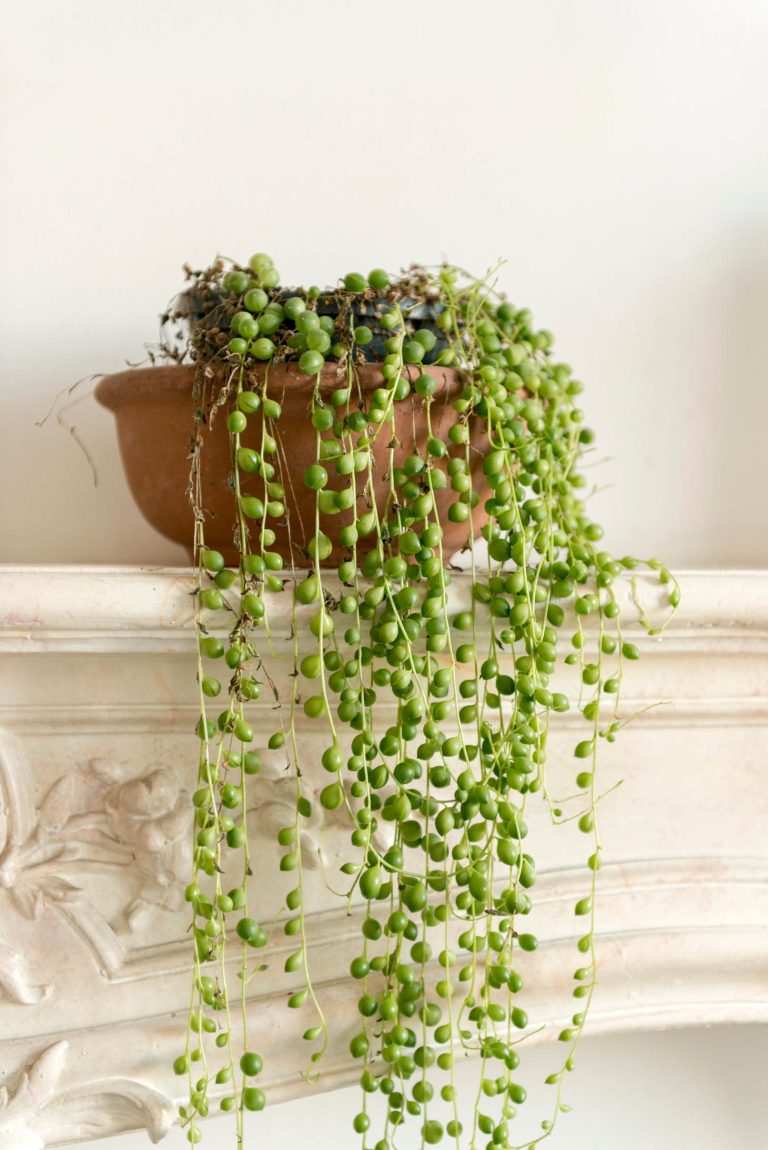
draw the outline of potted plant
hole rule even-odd
[[[495,289],[493,274],[475,279],[452,267],[347,275],[336,290],[282,288],[271,259],[259,253],[243,266],[218,261],[190,279],[165,318],[164,364],[103,379],[96,395],[115,412],[129,480],[143,512],[163,533],[190,546],[195,568],[199,756],[193,801],[195,877],[184,892],[192,913],[193,996],[185,1043],[174,1068],[189,1079],[189,1099],[180,1112],[190,1143],[199,1141],[211,1098],[233,1113],[240,1140],[246,1111],[262,1109],[261,1060],[248,1035],[235,1036],[230,1006],[244,990],[230,986],[225,956],[240,947],[243,985],[268,938],[249,888],[248,795],[259,789],[260,750],[281,750],[296,785],[294,816],[279,830],[275,865],[297,879],[287,895],[284,931],[297,942],[285,968],[304,977],[287,1006],[312,1014],[305,1036],[316,1066],[328,1041],[320,996],[312,984],[303,895],[302,836],[313,809],[303,779],[311,765],[296,726],[302,715],[322,732],[320,805],[347,821],[351,849],[341,898],[365,903],[359,947],[349,973],[359,984],[359,1028],[349,1052],[360,1064],[362,1103],[353,1125],[365,1145],[387,1150],[403,1124],[416,1124],[422,1144],[517,1146],[512,1118],[526,1096],[515,1075],[521,1042],[530,1029],[517,957],[538,947],[526,923],[535,898],[535,846],[527,836],[526,810],[534,802],[548,803],[554,824],[576,821],[589,846],[583,893],[574,909],[582,922],[572,1018],[559,1035],[565,1052],[550,1076],[554,1102],[528,1147],[550,1135],[564,1106],[560,1091],[585,1025],[596,982],[594,913],[601,850],[597,824],[599,744],[617,738],[622,670],[639,652],[624,638],[615,580],[639,561],[609,554],[584,504],[581,458],[594,439],[577,404],[582,385],[552,354],[552,336]],[[564,814],[549,794],[546,771],[548,730],[572,704],[555,681],[563,666],[579,679],[584,730],[574,747],[575,813]],[[293,675],[289,698],[277,698],[271,730],[255,730],[248,707],[271,688],[269,622],[274,603],[291,597]],[[452,1072],[455,1049],[477,1053],[479,1087],[472,1129],[462,1132]],[[453,556],[465,552],[472,599],[459,610],[451,595]],[[650,560],[675,609],[680,589],[661,562]],[[385,1097],[383,1125],[374,1131],[368,1098]]]

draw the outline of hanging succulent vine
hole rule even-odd
[[[194,876],[185,893],[193,914],[194,970],[186,1045],[174,1068],[189,1077],[189,1101],[180,1111],[190,1142],[198,1142],[211,1093],[234,1115],[240,1146],[245,1112],[263,1109],[262,1058],[251,1049],[246,1027],[246,986],[268,937],[249,898],[248,792],[258,802],[260,747],[283,748],[295,782],[295,818],[279,832],[279,869],[295,876],[283,929],[297,944],[285,968],[304,977],[287,1006],[307,1012],[311,1061],[317,1065],[329,1040],[320,997],[313,987],[305,927],[301,840],[312,804],[303,787],[307,759],[295,726],[300,709],[324,731],[322,806],[346,815],[352,849],[343,896],[368,903],[350,976],[360,982],[359,1029],[349,1049],[361,1068],[362,1104],[353,1124],[365,1147],[388,1150],[402,1124],[415,1122],[421,1147],[446,1140],[458,1147],[532,1147],[550,1136],[563,1109],[562,1086],[579,1044],[596,984],[594,929],[596,876],[600,866],[598,744],[617,738],[622,669],[639,651],[623,638],[614,578],[639,564],[601,549],[602,530],[585,512],[580,458],[593,439],[576,404],[582,385],[551,354],[552,337],[495,291],[492,275],[475,280],[454,268],[347,276],[337,291],[285,291],[269,257],[257,254],[245,268],[218,263],[192,277],[173,314],[179,326],[165,352],[195,364],[197,411],[190,492],[195,512],[200,760],[195,805]],[[583,893],[574,910],[583,921],[572,1019],[559,1035],[564,1051],[550,1077],[552,1104],[533,1137],[517,1138],[512,1120],[526,1095],[515,1076],[529,1023],[517,956],[538,946],[526,923],[537,873],[525,821],[532,801],[544,801],[555,823],[575,821],[589,844]],[[570,701],[551,686],[558,663],[578,665],[585,733],[576,745],[575,795],[566,816],[547,784],[547,735]],[[232,555],[206,546],[205,444],[208,424],[225,418],[231,444]],[[270,672],[270,604],[291,595],[294,670],[290,697],[277,699],[275,730],[257,732],[248,718],[249,703],[275,687]],[[273,383],[280,365],[288,363],[314,429],[314,459],[298,476],[290,466],[293,445],[280,438],[285,382]],[[450,596],[451,568],[443,541],[448,528],[465,534],[473,601],[457,610]],[[471,1124],[462,1129],[453,1074],[455,1053],[462,1048],[477,1054],[478,1083]],[[285,508],[297,486],[310,495],[312,514],[299,523]],[[645,563],[667,587],[672,610],[680,599],[678,585],[660,561]],[[425,435],[404,455],[402,432],[419,411]],[[230,986],[225,958],[240,945],[240,987]],[[383,1126],[375,1131],[369,1098],[384,1095]],[[223,876],[236,859],[242,879],[228,891]],[[375,831],[388,823],[392,846],[382,851]],[[381,702],[395,708],[395,722],[383,726]],[[299,644],[309,613],[310,651]]]

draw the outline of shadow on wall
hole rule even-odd
[[[606,529],[606,541],[617,554],[659,555],[673,567],[768,567],[768,470],[762,468],[768,419],[768,231],[746,230],[740,237],[721,231],[703,243],[684,245],[681,253],[669,253],[661,243],[649,266],[628,271],[637,281],[638,309],[612,311],[616,329],[602,332],[607,358],[621,385],[614,387],[604,377],[601,396],[590,391],[584,405],[598,427],[598,445],[609,444],[614,454],[606,471],[594,472],[599,479],[606,478],[589,510]]]
[[[722,505],[728,516],[732,538],[739,551],[741,565],[765,566],[768,561],[768,488],[766,484],[765,461],[768,451],[768,321],[768,231],[755,234],[747,233],[743,241],[743,258],[734,267],[723,286],[724,303],[719,340],[720,359],[718,376],[722,388],[719,405],[719,418],[710,419],[706,444],[711,463],[707,470],[707,481],[712,493],[713,505]],[[711,530],[717,532],[720,524],[713,520]]]

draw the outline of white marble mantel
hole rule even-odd
[[[189,572],[146,568],[0,568],[0,1150],[30,1150],[142,1127],[157,1141],[173,1122],[179,1086],[169,1068],[182,1040],[188,985],[185,911],[173,898],[188,869],[185,799],[195,776],[195,693]],[[601,872],[598,924],[599,983],[591,1031],[768,1020],[768,572],[693,572],[681,575],[684,603],[662,641],[638,637],[644,656],[626,678],[623,712],[663,700],[631,724],[605,756],[605,783],[625,782],[600,808],[607,864]],[[536,891],[537,933],[542,941],[530,979],[529,1014],[548,1024],[535,1040],[551,1040],[567,1012],[577,924],[569,915],[584,883],[580,842],[565,829],[550,843],[541,811],[545,866]],[[358,928],[309,872],[316,889],[311,928],[317,958],[315,974],[335,1036],[318,1089],[330,1089],[357,1077],[346,1050],[358,996],[346,973]],[[299,1034],[305,1024],[284,1009],[283,938],[278,929],[265,955],[271,969],[253,982],[249,1008],[267,1060],[266,1085],[273,1101],[305,1092]],[[254,854],[261,866],[275,872],[264,849],[289,802],[276,758],[253,783]],[[146,827],[129,784],[138,778],[152,783],[163,825]],[[333,868],[345,848],[331,818],[313,829],[314,844]],[[577,718],[566,714],[554,736],[552,758],[568,771]],[[265,924],[276,915],[282,889],[276,873],[260,915]],[[275,619],[275,647],[286,641],[286,619]],[[465,577],[459,576],[454,594],[466,595]],[[642,591],[651,603],[657,593],[646,583]],[[305,731],[310,762],[313,735]]]

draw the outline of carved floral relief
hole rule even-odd
[[[104,926],[117,934],[135,930],[153,906],[172,911],[182,909],[184,881],[190,870],[188,796],[172,771],[160,765],[131,778],[122,766],[107,759],[90,759],[83,768],[56,777],[36,808],[30,793],[30,772],[19,741],[6,730],[0,734],[0,896],[10,910],[27,919],[38,919],[47,905],[69,920],[100,952]],[[32,1005],[44,996],[47,988],[35,987],[24,974],[21,959],[6,947],[0,949],[0,993],[15,1002]],[[109,921],[87,896],[84,888],[88,875],[114,872],[126,876],[119,888],[126,890],[127,900],[116,921]]]

